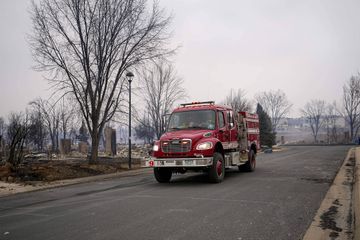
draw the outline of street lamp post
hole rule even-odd
[[[129,145],[128,154],[128,165],[130,170],[131,168],[131,83],[134,76],[135,75],[131,72],[127,72],[126,75],[127,78],[129,83],[129,130],[128,128],[129,136],[128,141]]]

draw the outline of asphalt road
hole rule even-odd
[[[138,176],[126,177],[104,181],[82,184],[36,192],[21,194],[0,198],[0,239],[62,239],[186,239],[232,239],[236,240],[255,239],[301,239],[309,225],[348,151],[349,146],[331,146],[327,147],[290,147],[285,151],[269,154],[258,154],[256,171],[252,173],[240,173],[235,169],[227,172],[223,183],[217,184],[207,183],[204,174],[188,174],[175,176],[170,184],[158,184],[150,173]]]

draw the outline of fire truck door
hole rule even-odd
[[[220,111],[218,111],[218,130],[219,128],[218,134],[218,138],[223,144],[224,148],[228,148],[227,146],[229,145],[230,139],[230,133],[227,127],[226,121],[225,120],[225,116],[224,112]]]

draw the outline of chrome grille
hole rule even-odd
[[[161,147],[163,152],[166,153],[182,153],[189,152],[191,149],[191,140],[187,139],[183,139],[179,140],[161,141]]]

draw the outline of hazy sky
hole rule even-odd
[[[172,27],[174,33],[173,45],[182,45],[174,61],[179,75],[184,79],[190,101],[203,100],[221,101],[231,88],[243,88],[247,93],[247,97],[252,99],[256,92],[279,89],[283,90],[294,105],[291,116],[298,115],[298,109],[311,99],[323,99],[329,102],[336,100],[340,102],[343,84],[352,74],[356,74],[360,69],[360,0],[304,0],[300,1],[282,0],[229,0],[225,1],[213,0],[160,0],[160,4],[174,16]],[[24,110],[28,102],[36,97],[49,95],[48,85],[42,74],[32,71],[33,63],[26,39],[26,34],[31,33],[31,24],[28,12],[30,0],[1,0],[0,7],[0,116],[7,116],[10,111]]]

